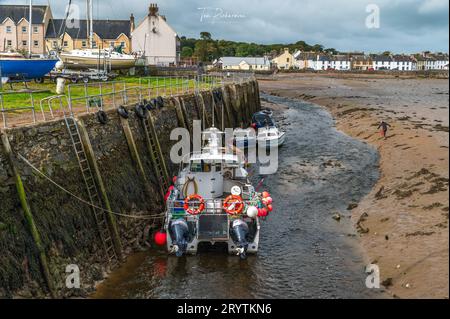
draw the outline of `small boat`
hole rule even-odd
[[[270,127],[260,128],[258,131],[257,141],[259,147],[273,148],[282,146],[284,144],[286,136],[286,133],[279,130],[277,127],[273,126],[274,127]]]
[[[254,129],[250,128],[246,129],[238,128],[234,130],[234,143],[237,148],[242,149],[255,148],[256,146],[256,133]]]
[[[15,54],[2,54],[0,57],[0,74],[2,78],[6,78],[10,80],[20,80],[41,79],[53,69],[58,61],[57,59],[33,58],[25,58],[22,56]]]
[[[273,112],[268,110],[264,110],[258,112],[253,115],[252,120],[252,126],[256,131],[260,128],[267,127],[267,126],[271,127],[276,125],[275,124],[273,118],[272,119]]]
[[[221,147],[224,133],[213,127],[202,132],[205,142],[201,152],[189,154],[180,166],[180,170],[175,182],[166,195],[167,209],[165,215],[164,231],[165,241],[169,254],[174,254],[179,257],[188,254],[197,254],[200,244],[218,245],[223,243],[229,254],[239,255],[244,260],[248,254],[256,254],[259,248],[260,228],[260,217],[266,217],[272,209],[272,200],[269,193],[257,193],[249,180],[249,175],[245,168],[245,162],[241,156],[235,154],[225,147]]]
[[[133,55],[124,54],[109,50],[103,49],[91,49],[81,50],[77,49],[69,52],[61,52],[60,57],[66,67],[73,69],[94,69],[106,67],[112,70],[129,69],[135,66],[136,62],[135,56]]]

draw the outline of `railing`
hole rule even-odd
[[[167,208],[169,213],[173,216],[191,216],[214,215],[228,215],[224,208],[224,199],[211,199],[205,200],[204,205],[205,203],[205,208],[200,214],[196,215],[189,215],[184,209],[184,200],[177,200],[169,199],[167,202]],[[229,215],[232,216],[237,216],[235,217],[243,216],[245,211],[245,207],[253,206],[257,206],[258,203],[257,200],[249,200],[243,201],[244,205],[244,208],[241,214],[237,215]],[[191,202],[193,209],[197,209],[200,203],[195,204],[195,203]]]
[[[198,94],[203,91],[210,91],[222,88],[227,84],[236,83],[240,84],[244,82],[254,80],[254,74],[232,72],[232,74],[220,74],[222,73],[193,76],[146,77],[140,78],[135,81],[120,81],[71,84],[67,85],[67,94],[50,96],[40,99],[39,104],[35,106],[33,92],[0,92],[0,112],[4,129],[8,127],[8,114],[14,113],[22,115],[27,111],[31,111],[32,122],[45,121],[55,118],[54,105],[56,101],[59,110],[66,108],[72,117],[75,112],[85,112],[89,113],[107,108],[116,108],[121,105],[136,103],[141,103],[145,100],[150,100],[157,97],[171,97],[191,93]],[[29,94],[30,106],[8,108],[4,97],[15,94]],[[19,124],[30,124],[29,116],[23,116]],[[42,119],[37,119],[36,110],[40,111]]]

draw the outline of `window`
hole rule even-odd
[[[39,46],[39,41],[38,40],[34,40],[33,44],[35,47]]]
[[[34,33],[38,33],[39,31],[39,30],[38,26],[33,26],[33,31]]]
[[[53,48],[57,48],[58,47],[57,42],[58,41],[54,41],[52,42],[53,44]]]
[[[121,42],[120,44],[122,48],[126,48],[126,43],[125,42]]]
[[[68,41],[64,41],[63,45],[64,47],[68,47]]]
[[[7,46],[12,46],[12,40],[7,40]]]
[[[12,33],[12,27],[10,26],[6,26],[6,33]]]
[[[83,40],[82,43],[82,47],[87,47],[87,41]]]
[[[22,28],[22,33],[26,33],[27,32],[27,28],[28,27],[24,26]]]
[[[25,40],[23,40],[22,43],[23,46],[27,46],[27,41]]]
[[[95,48],[97,47],[97,42],[95,41],[92,42],[92,47]]]
[[[110,47],[114,47],[115,46],[115,42],[113,41],[111,42],[110,43]]]

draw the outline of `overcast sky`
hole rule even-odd
[[[354,50],[377,52],[388,50],[407,53],[427,50],[448,52],[449,40],[449,0],[274,0],[148,0],[94,0],[94,18],[127,19],[133,12],[139,22],[147,13],[150,2],[158,2],[160,13],[166,15],[169,22],[180,36],[197,37],[201,31],[208,31],[217,39],[237,40],[261,43],[289,43],[303,40],[311,44],[317,43],[343,51]],[[373,11],[368,13],[366,9],[369,4],[376,4],[380,11],[379,28],[366,28],[366,19]],[[62,18],[68,0],[50,0],[54,15]],[[0,0],[0,4],[26,4],[28,0]],[[85,9],[85,0],[73,0],[74,4],[79,4],[83,14]],[[33,0],[37,4],[46,4],[49,0]]]

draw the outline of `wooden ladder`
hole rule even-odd
[[[83,143],[82,142],[78,126],[76,120],[72,117],[66,117],[65,122],[69,132],[71,139],[82,174],[87,190],[93,213],[104,248],[105,253],[109,263],[115,265],[119,262],[115,251],[111,233],[109,228],[105,210],[99,209],[104,207],[100,198],[99,194],[92,171],[90,167]]]

